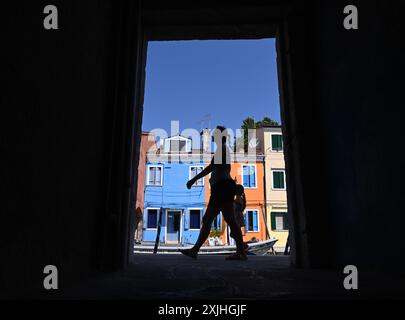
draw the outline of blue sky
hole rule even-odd
[[[201,126],[207,127],[208,121],[202,125],[200,121],[207,115],[212,116],[211,129],[220,124],[233,129],[240,128],[242,121],[248,116],[253,116],[256,121],[261,120],[264,116],[268,116],[280,123],[280,114],[276,62],[275,39],[263,39],[260,40],[158,41],[149,42],[148,47],[145,92],[143,124],[143,130],[148,131],[157,128],[164,128],[170,136],[170,120],[176,120],[180,121],[180,131],[190,127],[200,130]]]

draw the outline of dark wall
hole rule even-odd
[[[359,13],[359,30],[349,31],[342,28],[340,11],[343,6],[331,5],[324,5],[320,12],[322,26],[319,30],[320,46],[320,81],[323,85],[319,87],[321,127],[320,134],[324,136],[321,148],[324,153],[324,159],[327,163],[324,186],[328,188],[328,205],[324,210],[332,217],[333,235],[336,242],[336,261],[344,265],[354,263],[366,268],[375,269],[402,270],[405,265],[405,257],[400,253],[405,252],[405,242],[402,235],[405,222],[403,206],[405,155],[403,144],[403,120],[405,115],[403,98],[404,52],[403,32],[404,28],[403,12],[397,4],[384,1],[357,1]]]
[[[125,210],[125,203],[119,203],[126,185],[123,170],[116,174],[127,156],[125,151],[130,141],[124,140],[131,135],[129,126],[120,131],[122,124],[133,116],[128,110],[120,112],[120,106],[131,99],[131,80],[141,85],[141,72],[135,81],[130,79],[132,52],[124,46],[134,29],[122,22],[128,1],[53,1],[60,11],[60,31],[47,31],[42,27],[44,2],[40,1],[2,5],[1,92],[1,146],[0,191],[3,196],[0,206],[1,294],[42,287],[44,265],[53,264],[59,267],[61,284],[80,279],[109,261],[111,265],[124,256],[125,221],[119,217]],[[404,23],[399,9],[382,1],[357,1],[359,12],[359,31],[345,31],[342,26],[344,1],[333,6],[316,2],[292,5],[289,10],[280,10],[285,14],[289,32],[290,84],[293,90],[293,103],[285,116],[290,120],[290,146],[296,151],[294,172],[300,174],[301,194],[299,209],[303,223],[296,231],[297,236],[305,238],[306,244],[298,250],[308,265],[333,267],[352,263],[369,269],[404,268],[402,231],[405,220],[401,204],[404,176],[404,156],[401,129],[404,115],[402,91],[404,69],[403,58],[403,42],[398,28]],[[135,117],[136,127],[140,129],[140,119]],[[127,77],[120,77],[126,68]]]
[[[43,27],[43,9],[47,2],[41,1],[27,1],[23,3],[7,4],[2,10],[1,82],[1,138],[2,142],[1,191],[2,196],[0,232],[1,272],[2,292],[42,286],[44,265],[53,264],[58,267],[61,285],[94,269],[100,261],[99,251],[102,241],[100,231],[105,216],[108,164],[106,160],[110,151],[112,107],[114,103],[115,60],[119,23],[117,19],[120,7],[112,1],[52,1],[59,11],[59,30],[46,31]]]
[[[403,231],[405,223],[402,206],[405,156],[401,131],[405,114],[403,103],[404,48],[401,30],[404,26],[403,14],[397,4],[380,1],[352,1],[359,11],[359,30],[347,30],[343,28],[343,9],[348,3],[344,1],[330,1],[296,6],[288,19],[294,103],[289,115],[294,123],[294,133],[290,142],[300,150],[296,155],[299,160],[303,193],[302,208],[305,215],[305,222],[297,232],[298,239],[307,239],[309,245],[299,253],[309,257],[309,265],[339,267],[349,264],[356,264],[360,269],[402,271],[405,265]]]

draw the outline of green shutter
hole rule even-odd
[[[273,232],[276,228],[275,217],[275,213],[273,212],[271,212],[271,230],[273,230]]]
[[[272,148],[273,150],[277,150],[277,135],[272,135]]]
[[[275,188],[279,188],[279,177],[278,172],[273,172],[273,187]]]
[[[278,173],[280,172],[273,172],[273,180],[274,188],[279,188],[279,177]]]
[[[273,174],[273,182],[274,188],[284,189],[285,188],[284,181],[284,172],[282,171],[274,171]]]
[[[281,231],[276,229],[276,217],[282,217],[283,219],[283,226],[282,230],[289,230],[289,226],[287,216],[287,212],[271,212],[271,230],[275,231]]]
[[[284,189],[285,188],[284,181],[284,172],[279,172],[280,178],[279,176],[280,182],[280,186],[282,187],[279,187]]]
[[[280,152],[283,148],[282,147],[282,136],[277,134],[278,135],[272,135],[272,150],[280,150]]]
[[[289,230],[289,225],[287,212],[285,212],[283,213],[284,217],[284,228],[285,230]]]

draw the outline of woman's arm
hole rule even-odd
[[[190,189],[193,184],[198,180],[209,174],[213,170],[212,163],[211,163],[206,167],[198,174],[187,182],[187,188]]]

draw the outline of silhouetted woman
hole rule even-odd
[[[214,132],[214,141],[217,145],[217,149],[211,162],[203,171],[186,183],[189,190],[193,184],[198,180],[211,173],[210,183],[211,193],[208,205],[202,221],[202,226],[200,230],[199,236],[195,244],[192,248],[178,250],[188,257],[196,258],[199,250],[208,237],[210,232],[212,223],[221,210],[226,222],[229,226],[236,242],[237,249],[236,253],[227,257],[228,260],[247,260],[244,248],[241,230],[235,219],[234,210],[234,199],[236,192],[236,184],[230,174],[231,167],[230,162],[230,149],[226,144],[226,129],[219,125]]]
[[[245,222],[244,213],[246,206],[246,196],[245,194],[243,185],[237,184],[236,187],[236,196],[234,202],[234,209],[235,219],[239,227],[241,228],[245,227]]]

